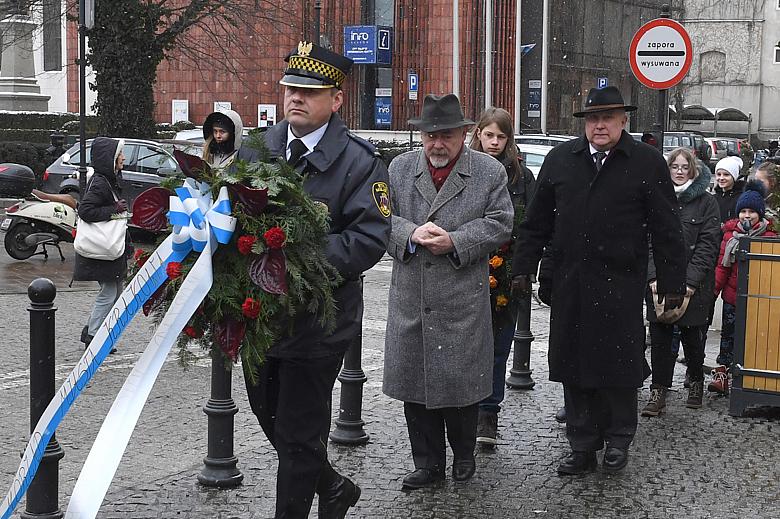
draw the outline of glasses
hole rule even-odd
[[[687,165],[683,165],[673,164],[669,166],[669,167],[671,171],[680,170],[685,171],[689,171],[691,166]]]

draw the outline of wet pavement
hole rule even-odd
[[[381,393],[383,343],[390,264],[387,258],[366,274],[363,366],[369,381],[364,386],[363,417],[371,441],[359,447],[328,446],[333,466],[362,485],[363,496],[347,517],[380,518],[524,518],[528,517],[671,518],[780,518],[780,465],[774,460],[780,440],[780,423],[777,410],[761,409],[742,419],[728,416],[728,398],[706,394],[702,410],[686,409],[682,382],[684,366],[677,364],[674,387],[666,410],[659,418],[641,418],[627,469],[618,475],[607,475],[600,471],[580,477],[559,477],[554,469],[568,451],[564,428],[552,418],[562,401],[561,386],[547,380],[546,360],[548,309],[534,304],[532,315],[532,366],[536,387],[529,391],[508,391],[500,417],[500,442],[495,450],[477,452],[477,475],[468,482],[454,483],[449,476],[439,487],[412,492],[401,492],[401,481],[412,465],[402,406]],[[113,518],[264,518],[273,516],[276,457],[249,408],[240,369],[233,370],[234,397],[240,410],[235,419],[235,446],[244,485],[232,490],[205,489],[196,482],[206,451],[206,418],[201,408],[208,398],[210,366],[204,357],[185,370],[171,353],[152,392],[98,517]],[[80,283],[68,288],[73,264],[72,247],[64,245],[66,260],[34,258],[20,263],[0,251],[0,359],[0,492],[5,492],[27,440],[29,422],[27,285],[36,277],[49,277],[57,286],[57,369],[58,385],[80,356],[79,333],[96,294],[96,284]],[[116,354],[109,357],[61,425],[57,437],[66,454],[60,464],[60,502],[63,509],[104,415],[152,333],[150,320],[140,316],[125,331]],[[713,334],[708,344],[707,362],[714,363],[717,337]],[[338,412],[339,384],[334,391],[334,419]],[[646,402],[649,392],[647,386],[640,391],[640,407]],[[311,516],[316,517],[316,499]]]

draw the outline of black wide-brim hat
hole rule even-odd
[[[629,112],[637,110],[637,107],[632,105],[625,105],[623,98],[619,90],[613,86],[609,86],[602,89],[594,88],[589,91],[585,104],[582,111],[573,113],[573,117],[584,117],[589,114],[619,109]]]
[[[278,82],[282,85],[303,88],[319,89],[324,88],[340,88],[353,64],[352,60],[322,47],[302,41],[285,59],[288,65],[285,69],[283,78]]]
[[[425,97],[423,104],[421,117],[418,119],[412,119],[408,120],[408,124],[415,127],[424,132],[432,132],[474,125],[474,121],[465,118],[458,97],[453,94],[447,94],[443,96],[437,96],[430,94]]]

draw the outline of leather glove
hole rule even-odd
[[[684,295],[680,294],[666,294],[659,297],[659,303],[664,303],[664,311],[669,311],[678,308],[682,305],[684,299]]]
[[[127,203],[125,199],[121,199],[115,202],[115,211],[118,213],[126,212],[128,208],[128,207]]]
[[[532,288],[532,281],[529,275],[518,275],[513,278],[512,281],[511,295],[514,297],[520,297],[527,294],[531,292]]]
[[[539,278],[539,286],[537,290],[537,295],[540,301],[546,305],[551,306],[552,288],[552,281],[545,278]]]

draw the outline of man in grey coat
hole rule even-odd
[[[388,396],[403,401],[415,468],[403,481],[403,489],[417,489],[443,480],[446,461],[445,427],[454,456],[452,478],[461,481],[471,478],[475,471],[474,456],[478,403],[491,393],[493,348],[489,291],[488,254],[510,239],[513,216],[504,167],[492,157],[463,146],[467,128],[474,123],[464,118],[458,97],[450,94],[440,97],[430,95],[425,98],[421,118],[408,122],[422,131],[423,149],[406,153],[396,158],[389,167],[392,215],[392,228],[388,252],[394,259],[388,309],[383,390]]]

